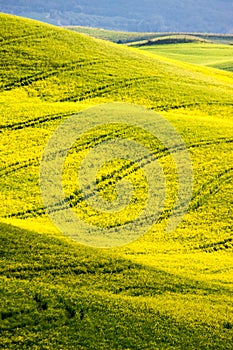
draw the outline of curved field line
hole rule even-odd
[[[128,266],[117,267],[117,271],[111,264],[108,265],[100,263],[93,264],[92,266],[88,266],[84,263],[80,264],[80,263],[77,259],[77,263],[73,262],[65,263],[56,265],[46,264],[39,264],[35,266],[27,265],[20,266],[16,267],[6,266],[1,269],[1,274],[9,274],[13,275],[22,272],[26,272],[33,273],[33,276],[37,272],[46,271],[50,271],[57,274],[65,274],[66,269],[69,268],[71,272],[76,275],[87,274],[96,274],[96,269],[98,269],[105,274],[111,273],[115,271],[121,272],[125,270],[128,270]]]
[[[216,175],[210,180],[204,183],[200,189],[193,195],[191,205],[190,203],[189,209],[190,211],[194,211],[198,209],[206,203],[208,197],[217,192],[219,187],[220,187],[223,182],[227,182],[228,180],[232,180],[232,176],[231,174],[233,170],[233,167],[226,169]]]
[[[48,72],[39,72],[33,75],[25,77],[22,77],[8,84],[4,85],[0,87],[0,91],[8,91],[19,87],[28,86],[38,81],[44,80],[53,76],[55,76],[63,72],[67,71],[67,69],[71,70],[72,69],[78,68],[90,65],[94,65],[98,63],[103,63],[103,61],[97,60],[92,60],[88,61],[84,59],[79,61],[70,63],[71,64],[64,64],[57,68]]]
[[[214,178],[214,180],[209,181],[203,185],[201,189],[193,195],[191,205],[190,203],[189,211],[194,210],[198,207],[200,207],[200,199],[203,206],[203,198],[205,199],[216,191],[221,184],[218,180],[224,178],[226,181],[232,177],[228,175],[233,169],[233,168],[229,168],[218,174]],[[130,167],[124,166],[117,170],[116,170],[107,176],[105,176],[104,180],[101,179],[98,183],[102,183],[102,189],[106,188],[109,184],[109,181],[116,180],[121,180],[130,174],[135,172],[139,168],[143,167],[151,163],[151,156],[146,156],[141,159],[138,159],[137,162],[138,166],[133,165]],[[82,198],[80,192],[74,193],[67,199],[66,203],[68,202],[71,207],[75,207],[78,203],[87,199],[92,196],[92,191],[90,186],[89,194]],[[169,154],[168,150],[164,148],[155,153],[154,156],[159,159]],[[189,148],[199,147],[203,146],[203,144],[198,145],[193,145]],[[176,147],[171,153],[180,151]],[[204,146],[212,144],[213,143],[206,143]],[[166,214],[166,218],[170,211],[169,209]],[[205,188],[205,193],[203,193]],[[96,185],[92,184],[94,186]]]
[[[233,138],[225,138],[221,137],[223,138],[219,138],[215,140],[209,140],[203,141],[189,145],[186,147],[189,149],[208,146],[213,145],[224,143],[228,144],[229,143],[233,143]]]
[[[37,158],[32,158],[25,161],[17,162],[8,165],[4,167],[0,168],[0,177],[6,176],[12,173],[31,166],[38,165],[40,162],[40,157],[35,157]],[[51,154],[51,157],[56,157],[56,155],[65,152],[70,151],[76,151],[78,147],[83,149],[87,149],[93,142],[93,139],[89,141],[84,143],[80,143],[78,146],[74,146],[69,150],[66,149],[60,150]],[[98,144],[109,139],[111,139],[111,136],[116,136],[117,132],[118,131],[113,131],[113,132],[106,135],[100,135],[99,137],[95,139],[95,144]]]
[[[217,174],[212,180],[208,181],[193,195],[189,208],[188,212],[191,212],[196,210],[202,206],[207,201],[210,196],[216,193],[221,186],[223,182],[225,182],[232,181],[232,177],[233,176],[229,175],[233,170],[233,168],[229,168]],[[165,209],[162,213],[157,221],[157,223],[161,222],[169,217],[172,211],[172,209]],[[127,221],[126,224],[135,222],[143,224],[143,223],[145,219],[140,219],[140,218],[133,221]],[[225,244],[226,240],[223,242],[219,242],[212,244],[210,244],[211,247],[218,244]],[[233,243],[233,238],[232,240],[231,238],[226,241],[232,241]],[[150,217],[146,219],[148,219],[152,218],[153,220],[153,216]],[[207,248],[207,246],[203,246],[203,248]],[[217,179],[221,181],[217,182]],[[204,193],[202,192],[205,191]]]
[[[3,130],[11,131],[23,129],[28,127],[32,127],[36,125],[45,123],[49,121],[53,121],[59,119],[63,118],[61,117],[70,116],[72,115],[76,112],[71,113],[70,111],[70,113],[56,114],[47,115],[32,119],[30,119],[24,122],[21,122],[12,124],[4,125],[0,125],[0,132],[5,131]]]
[[[154,110],[166,111],[173,110],[177,110],[182,108],[195,107],[199,107],[204,104],[202,103],[204,102],[199,103],[195,102],[197,103],[185,103],[178,105],[162,106],[162,105],[151,108]],[[206,102],[206,105],[210,105],[217,106],[215,105],[224,106],[233,106],[233,103],[229,102],[226,102],[222,103],[218,101],[213,101],[211,102]]]
[[[224,239],[224,240],[211,243],[208,243],[195,248],[197,250],[202,250],[210,252],[217,251],[221,249],[232,249],[233,247],[233,238],[229,237],[227,238]]]
[[[80,95],[70,96],[57,100],[57,102],[65,102],[69,101],[76,102],[80,102],[92,98],[98,97],[102,97],[106,94],[120,90],[124,88],[130,87],[138,82],[142,83],[140,84],[146,83],[151,80],[158,79],[158,76],[152,75],[154,76],[141,76],[129,79],[125,79],[117,81],[104,85],[99,86],[93,89],[89,89]],[[182,103],[184,104],[167,106],[162,105],[151,108],[154,110],[166,111],[173,110],[190,107],[199,107],[202,103]],[[226,102],[222,103],[218,101],[213,101],[206,103],[209,105],[222,105],[233,106],[233,102]]]
[[[151,162],[151,157],[145,156],[137,161],[138,166],[136,168],[134,164],[128,167],[123,165],[120,169],[114,171],[106,177],[99,181],[103,188],[109,185],[109,181],[111,181],[114,179],[121,180],[125,177],[134,172],[139,167],[143,167]],[[84,198],[79,191],[73,193],[62,202],[57,203],[51,208],[45,208],[51,212],[63,210],[65,205],[69,204],[72,208],[76,206],[81,202],[93,196],[93,191],[91,186],[95,186],[97,184],[90,184],[86,191],[86,195]],[[211,180],[204,184],[202,188],[193,196],[192,201],[189,208],[189,211],[196,210],[196,208],[200,206],[200,194],[202,194],[204,189],[206,189],[205,198],[209,195],[211,195],[213,190],[213,180]],[[26,218],[32,216],[40,216],[45,214],[46,212],[44,207],[39,207],[41,208],[30,209],[26,211],[9,214],[5,216],[5,218],[14,217]],[[233,168],[230,168],[223,171],[215,176],[215,180],[214,185],[217,189],[221,184],[217,180],[227,175],[227,179],[229,178],[228,174],[233,170]],[[162,149],[157,151],[154,155],[157,160],[169,154],[167,148]],[[210,141],[205,141],[198,144],[194,144],[187,147],[187,148],[191,148],[207,146],[212,145],[214,142]],[[166,210],[162,215],[159,221],[160,221],[169,215],[170,210]],[[221,139],[217,141],[216,139],[215,144],[223,143],[225,141],[229,142],[233,142],[233,140],[227,140]],[[25,165],[17,169],[13,169],[11,172],[28,167]],[[177,152],[181,149],[175,148],[170,153]],[[36,164],[33,163],[27,166]],[[103,134],[100,139],[104,137]],[[212,187],[209,188],[210,184]]]
[[[8,175],[8,174],[21,169],[27,167],[34,165],[37,165],[34,163],[38,163],[39,157],[36,158],[27,160],[27,161],[20,162],[16,162],[8,165],[2,168],[0,168],[0,177],[2,177]],[[220,138],[216,140],[202,141],[202,142],[190,145],[187,146],[188,149],[195,148],[203,147],[207,147],[211,145],[225,143],[232,143],[233,139],[224,138]],[[107,140],[111,139],[111,136],[117,136],[118,131],[113,131],[113,132],[106,135],[101,135],[97,138],[95,139],[95,143],[96,145],[103,141],[107,141]],[[73,146],[69,151],[75,151],[78,147],[83,149],[87,149],[93,141],[91,139],[90,141],[83,143],[82,143],[77,146]],[[57,153],[67,152],[67,150],[58,150],[60,151],[54,153],[52,156],[56,156]],[[179,149],[174,149],[175,152],[179,151]],[[58,119],[61,116],[57,116]],[[157,153],[156,156],[158,156]],[[55,114],[54,117],[55,119]],[[27,166],[25,165],[28,164]]]
[[[39,165],[40,163],[40,157],[35,157],[37,158],[32,158],[22,162],[16,162],[11,164],[6,167],[0,169],[0,177],[3,177],[8,175],[12,173],[14,173],[22,169],[27,168],[31,166]]]
[[[19,42],[26,40],[24,39],[33,38],[44,38],[48,37],[48,35],[46,36],[47,35],[41,36],[39,36],[39,33],[32,32],[30,35],[30,33],[25,35],[22,35],[18,37],[14,37],[7,39],[4,40],[4,39],[0,41],[1,46],[10,44],[11,43],[16,43],[14,42],[21,43]],[[51,36],[51,33],[50,34]]]
[[[59,102],[64,102],[68,101],[77,102],[83,101],[89,99],[89,98],[100,97],[104,96],[104,94],[117,91],[120,89],[129,87],[138,82],[144,82],[142,81],[152,80],[158,78],[155,76],[148,76],[144,77],[140,76],[135,78],[127,79],[123,79],[104,85],[99,86],[93,89],[85,91],[81,96],[77,96],[77,95],[73,96],[69,96],[65,98],[59,100]]]

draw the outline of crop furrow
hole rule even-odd
[[[223,143],[224,144],[233,143],[233,139],[231,138],[219,138],[215,140],[209,140],[203,141],[189,145],[186,147],[189,149],[203,147],[207,146],[207,147],[211,145],[215,145]]]
[[[1,168],[0,171],[0,177],[6,176],[10,174],[14,173],[22,169],[27,168],[31,166],[35,166],[40,164],[40,158],[38,157],[21,162],[16,162],[11,164],[6,167]]]
[[[144,82],[142,81],[152,80],[156,79],[155,75],[150,77],[137,77],[130,79],[124,79],[113,82],[115,83],[111,83],[104,85],[102,85],[90,90],[86,90],[82,95],[78,96],[77,95],[73,96],[69,96],[65,98],[59,100],[59,102],[65,102],[67,101],[78,102],[86,100],[90,98],[101,97],[108,93],[114,92],[119,90],[120,89],[129,87],[133,85],[138,82]]]
[[[12,124],[4,125],[0,125],[0,132],[5,130],[10,131],[23,129],[29,127],[31,127],[51,121],[52,121],[63,118],[63,117],[70,116],[75,113],[65,113],[61,114],[55,114],[42,116],[34,119],[30,119],[24,122],[21,122]]]
[[[36,34],[33,32],[34,33],[22,35],[18,37],[15,37],[7,39],[4,40],[4,39],[0,41],[1,46],[6,45],[13,43],[20,43],[21,41],[23,42],[26,40],[24,39],[39,38],[43,38],[47,37],[45,35],[43,36],[39,36],[39,33],[36,33]]]
[[[84,189],[85,195],[82,194],[81,191],[77,191],[72,194],[64,199],[64,201],[56,203],[52,207],[46,208],[42,207],[33,209],[30,209],[26,211],[9,214],[5,216],[5,218],[14,217],[21,218],[25,218],[44,215],[46,211],[51,212],[49,213],[63,210],[68,207],[74,208],[80,203],[87,200],[93,196],[93,191],[96,185],[96,181],[95,183],[90,184],[90,185]],[[141,166],[136,166],[133,163],[132,166],[125,165],[114,171],[110,175],[103,179],[98,182],[98,184],[101,184],[103,189],[109,186],[109,182],[111,182],[115,180],[119,181],[121,180],[139,168]],[[141,167],[151,162],[151,155],[139,159],[137,163],[142,162]],[[158,158],[161,151],[155,156]]]
[[[189,210],[192,211],[199,209],[200,207],[204,205],[210,196],[217,192],[222,183],[227,182],[232,180],[232,174],[233,168],[229,168],[219,173],[210,180],[204,183],[200,189],[193,195]]]
[[[229,237],[220,241],[209,243],[202,245],[201,245],[195,249],[201,250],[208,251],[206,252],[211,252],[220,250],[224,249],[224,250],[228,249],[232,249],[233,247],[233,238]]]
[[[36,82],[44,80],[57,75],[68,70],[74,70],[85,66],[94,65],[103,61],[96,60],[92,60],[88,61],[83,59],[79,61],[68,64],[64,64],[59,67],[58,68],[48,72],[40,72],[31,76],[23,77],[8,84],[4,85],[0,87],[0,91],[6,91],[11,90],[15,88],[21,87],[28,86]]]
[[[86,263],[80,264],[71,263],[67,264],[63,263],[63,264],[56,265],[46,264],[34,266],[28,265],[16,267],[8,267],[1,270],[1,274],[7,276],[21,276],[19,275],[26,276],[38,274],[45,272],[51,273],[53,275],[59,275],[61,276],[66,274],[69,269],[69,274],[80,275],[87,274],[91,274],[89,275],[95,274],[99,272],[106,274],[110,274],[116,272],[121,272],[130,268],[125,266],[120,267],[114,269],[114,267],[104,264],[104,266],[100,263],[93,264],[90,268]]]
[[[114,171],[98,181],[98,185],[101,185],[101,188],[104,189],[109,186],[109,183],[113,181],[119,181],[123,179],[130,174],[134,173],[138,168],[142,168],[149,164],[156,159],[159,159],[168,155],[169,154],[168,149],[164,148],[159,150],[155,153],[153,153],[153,157],[149,155],[139,159],[135,162],[139,165],[135,166],[134,162],[130,165],[125,165]],[[69,206],[72,208],[76,207],[78,204],[92,197],[93,195],[93,190],[96,186],[96,182],[91,184],[86,188],[84,189],[85,195],[84,197],[80,191],[74,192],[62,202],[57,203],[56,202],[52,208],[46,208],[50,212],[54,212],[63,210]],[[208,188],[209,184],[213,186],[213,179],[207,183],[197,192],[193,195],[192,201],[190,205],[189,210],[194,210],[199,206],[200,199],[198,199],[199,194],[202,194],[206,187],[207,195],[211,195],[212,191],[214,191],[215,186],[219,187],[221,185],[217,183],[215,184],[213,189]],[[38,215],[39,216],[45,214],[45,208],[40,207],[41,208],[30,209],[26,211],[9,214],[4,217],[12,217],[25,218]],[[205,141],[187,146],[187,148],[197,148],[205,146],[213,145],[214,141]],[[226,170],[221,173],[216,175],[216,180],[227,174],[231,172],[233,168],[231,168]],[[221,139],[215,141],[216,144],[227,142],[233,142],[233,140],[221,138]],[[183,150],[183,147],[176,147],[170,150],[171,155],[176,152]],[[99,141],[103,142],[102,141],[104,135],[102,135]],[[26,165],[20,167],[20,169],[26,167]],[[169,211],[166,214],[166,218],[169,213]],[[15,172],[15,169],[11,170]],[[76,147],[74,145],[74,150]]]
[[[37,157],[38,158],[34,158],[21,162],[16,162],[8,165],[4,167],[0,168],[0,177],[6,176],[10,174],[20,170],[24,168],[27,168],[31,166],[39,165],[40,163],[41,158]],[[50,160],[54,159],[59,153],[61,155],[68,152],[76,152],[80,150],[80,149],[84,150],[88,149],[93,142],[92,138],[88,141],[82,142],[77,145],[72,146],[69,150],[67,149],[63,149],[56,152],[50,154],[49,160]],[[101,135],[95,138],[94,142],[95,146],[105,141],[112,139],[113,137],[117,137],[119,134],[123,129],[122,128],[119,130],[114,130],[113,132],[106,134]],[[68,115],[70,114],[65,114]]]
[[[159,105],[153,108],[153,110],[167,111],[172,110],[176,110],[184,108],[197,107],[203,106],[203,102],[200,103],[196,102],[194,103],[185,103],[177,105],[173,105],[167,106],[169,105],[163,106],[165,105]],[[222,103],[218,101],[214,101],[206,103],[209,107],[210,105],[217,106],[215,105],[222,106],[233,106],[233,104],[230,102],[226,102]]]

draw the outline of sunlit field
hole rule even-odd
[[[1,208],[0,227],[1,290],[0,307],[1,329],[0,342],[3,349],[221,349],[231,349],[233,332],[233,293],[232,184],[233,79],[232,72],[232,47],[228,45],[197,43],[130,48],[38,22],[1,14],[0,19],[1,24],[0,109],[1,156],[0,171],[0,204]],[[100,196],[111,203],[117,196],[116,187],[124,178],[134,184],[135,200],[122,214],[110,220],[87,206],[78,188],[77,169],[85,154],[103,141],[111,139],[131,139],[146,146],[156,155],[165,174],[167,188],[165,206],[158,220],[148,232],[136,241],[121,247],[102,249],[87,247],[64,236],[51,222],[42,202],[39,181],[41,158],[48,140],[59,125],[73,115],[97,105],[117,102],[140,105],[163,116],[180,134],[190,155],[193,169],[193,195],[184,219],[173,232],[167,233],[166,226],[176,199],[177,176],[172,157],[160,143],[146,134],[120,124],[92,130],[77,140],[68,153],[62,179],[66,200],[74,212],[93,225],[104,227],[124,225],[127,220],[134,220],[137,210],[145,204],[147,187],[142,165],[120,160],[110,162],[98,172],[96,182]],[[59,203],[59,210],[63,210],[63,203]]]
[[[225,70],[233,72],[233,46],[231,45],[218,44],[208,43],[184,43],[180,44],[143,46],[141,49],[146,51],[174,59],[192,63],[200,65],[208,66]]]

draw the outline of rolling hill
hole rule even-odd
[[[233,44],[233,34],[217,34],[209,33],[183,32],[136,32],[132,32],[108,30],[101,28],[97,28],[81,26],[67,26],[65,28],[81,33],[87,34],[94,37],[118,43],[127,44],[136,46],[138,43],[138,47],[143,41],[143,44],[153,43],[154,42],[160,44],[162,39],[165,37],[169,37],[173,39],[179,38],[180,36],[184,39],[188,36],[192,36],[193,41],[207,42],[211,42],[219,44]]]
[[[102,29],[73,26],[68,27],[68,29],[81,33],[87,34],[94,37],[122,44],[126,44],[131,47],[138,47],[149,52],[182,61],[187,62],[204,65],[225,70],[232,71],[233,67],[233,50],[232,46],[233,42],[233,35],[208,34],[198,33],[136,33],[112,31]]]
[[[194,63],[200,65],[221,69],[228,71],[233,71],[233,49],[232,45],[228,45],[208,43],[194,42],[192,43],[184,43],[174,44],[174,43],[162,45],[148,45],[146,44],[141,46],[141,49],[151,53],[155,53],[157,55],[162,55],[166,57],[187,62]]]
[[[233,79],[232,73],[213,68],[204,67],[104,41],[35,21],[2,14],[0,18],[1,26],[0,108],[1,158],[0,170],[1,186],[0,248],[1,256],[1,332],[0,339],[3,349],[230,349],[233,329],[232,285],[232,217],[231,204]],[[86,247],[63,236],[50,221],[42,203],[39,182],[39,172],[42,154],[48,140],[55,129],[70,116],[93,106],[106,103],[127,103],[136,104],[159,113],[172,124],[182,137],[190,154],[194,175],[194,185],[191,203],[182,223],[171,233],[166,233],[166,223],[175,201],[177,185],[176,169],[166,149],[146,135],[121,125],[111,126],[88,133],[73,145],[64,167],[63,185],[67,201],[76,213],[101,224],[100,217],[83,206],[77,186],[77,165],[85,152],[114,136],[118,138],[130,138],[151,148],[163,168],[167,182],[167,197],[162,215],[149,232],[135,242],[119,248],[99,249]],[[123,178],[139,182],[141,178],[133,164],[111,163],[97,175],[97,182],[103,197],[113,200],[115,184]],[[119,224],[124,224],[128,217],[121,216]],[[144,197],[138,192],[139,204],[143,203]],[[64,203],[57,203],[62,212]]]

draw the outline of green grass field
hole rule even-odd
[[[75,26],[66,27],[73,31],[86,34],[90,36],[109,41],[126,44],[129,46],[140,47],[141,49],[149,52],[185,62],[208,66],[229,71],[233,71],[233,50],[232,46],[233,42],[233,35],[208,34],[200,33],[147,33],[121,32],[106,30],[98,28],[81,27]]]
[[[99,28],[95,28],[80,26],[68,26],[67,29],[80,33],[86,34],[96,38],[114,42],[118,43],[119,42],[125,43],[129,42],[133,42],[135,41],[154,38],[155,34],[156,33],[146,33],[126,32],[116,31],[103,29]]]
[[[227,34],[195,33],[170,33],[172,32],[166,33],[156,33],[150,32],[152,33],[134,32],[125,32],[110,30],[99,28],[95,28],[80,26],[68,26],[66,28],[76,32],[81,33],[87,34],[93,37],[110,41],[118,43],[135,43],[141,41],[147,41],[163,39],[169,37],[173,39],[179,37],[183,37],[192,36],[194,40],[205,41],[210,41],[216,43],[233,44],[233,34]]]
[[[130,48],[33,21],[1,14],[0,116],[1,152],[0,175],[1,179],[0,256],[1,265],[0,343],[2,349],[164,349],[231,349],[233,332],[233,289],[232,185],[233,77],[231,72],[204,66],[214,64],[210,44],[184,44],[194,53],[194,45],[204,45],[204,54],[193,54],[192,61],[186,62],[184,48],[180,50],[180,57],[175,60],[170,46],[170,54],[145,50]],[[172,124],[182,137],[190,154],[194,175],[194,185],[191,203],[182,223],[171,233],[166,233],[166,224],[176,198],[177,178],[172,158],[164,147],[143,133],[119,125],[95,129],[76,142],[68,154],[64,169],[63,182],[66,199],[75,212],[84,219],[107,227],[114,224],[88,208],[82,200],[77,183],[77,166],[85,153],[101,142],[112,138],[129,138],[148,146],[157,156],[166,176],[167,196],[163,213],[153,228],[137,241],[119,248],[105,249],[90,248],[77,243],[62,235],[52,223],[43,207],[39,184],[39,172],[42,153],[49,138],[58,125],[72,115],[96,104],[123,102],[140,105],[159,113]],[[125,178],[138,184],[143,177],[133,164],[112,162],[97,174],[98,188],[102,196],[110,201],[114,199],[117,180]],[[118,218],[118,225],[124,224],[136,207],[132,207]],[[215,45],[214,55],[218,64],[221,57],[221,46]],[[139,187],[137,205],[142,205],[145,199]],[[231,54],[226,44],[227,57]],[[61,202],[58,210],[63,210]]]
[[[209,66],[215,68],[231,71],[233,71],[233,46],[231,45],[218,44],[208,43],[184,43],[180,44],[175,44],[142,46],[141,49],[157,55],[161,55],[170,58],[200,65]]]

